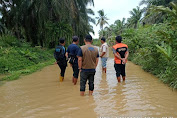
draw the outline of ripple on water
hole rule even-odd
[[[83,97],[79,96],[80,82],[74,87],[71,81],[72,75],[72,68],[68,67],[66,71],[66,76],[64,82],[60,83],[58,82],[59,70],[57,65],[53,65],[45,68],[41,71],[24,77],[18,81],[8,82],[2,86],[0,86],[0,117],[5,118],[19,118],[23,117],[34,118],[73,118],[95,118],[100,116],[107,117],[105,116],[114,117],[125,116],[134,117],[132,116],[139,117],[137,116],[146,117],[155,117],[170,116],[177,117],[177,111],[176,113],[177,105],[177,92],[173,91],[153,76],[143,71],[140,67],[135,65],[130,62],[126,65],[127,75],[125,82],[118,83],[116,78],[113,59],[109,58],[107,66],[107,74],[102,73],[101,69],[101,65],[100,60],[98,65],[97,70],[95,77],[95,90],[92,96],[88,96],[88,85],[87,83],[86,96]]]

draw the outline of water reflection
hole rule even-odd
[[[94,93],[92,97],[88,96],[88,84],[87,87],[86,96],[83,97],[79,96],[79,83],[74,87],[71,81],[72,75],[72,68],[70,67],[67,68],[65,81],[59,84],[58,80],[59,70],[57,65],[53,65],[45,68],[41,71],[21,78],[21,79],[16,81],[8,82],[0,87],[0,118],[96,118],[101,116],[106,117],[113,117],[113,118],[122,116],[133,117],[155,117],[159,118],[164,117],[177,117],[177,92],[172,90],[161,82],[156,78],[150,74],[145,72],[139,67],[130,62],[128,62],[126,70],[127,70],[127,77],[125,82],[119,83],[117,81],[115,71],[113,67],[114,62],[112,58],[108,58],[107,74],[102,73],[101,65],[101,61],[99,61],[95,78],[95,89]]]
[[[98,115],[98,116],[109,117],[125,116],[128,117],[159,117],[170,116],[177,117],[177,113],[175,111],[177,107],[177,93],[172,91],[166,86],[156,78],[148,73],[144,72],[140,67],[128,62],[127,67],[127,77],[125,82],[119,83],[117,81],[115,72],[113,66],[113,59],[109,58],[108,60],[107,73],[106,75],[101,73],[101,64],[100,62],[97,71],[95,81],[96,88],[94,96],[94,98],[96,106],[95,111]]]
[[[108,59],[107,74],[103,73],[102,74],[99,70],[101,70],[101,65],[99,62],[97,70],[96,77],[95,79],[97,88],[95,90],[94,98],[96,106],[95,111],[100,117],[109,117],[118,116],[119,114],[119,109],[123,109],[120,107],[124,106],[125,102],[124,100],[123,102],[125,95],[124,97],[123,91],[125,83],[118,83],[116,78],[114,68],[112,68],[113,66],[113,59],[109,58],[111,59]],[[119,105],[120,104],[122,105]]]

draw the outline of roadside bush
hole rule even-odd
[[[14,71],[16,71],[21,70],[33,65],[47,61],[51,60],[53,57],[53,50],[43,49],[36,47],[30,47],[30,44],[18,40],[12,36],[7,35],[5,36],[0,37],[0,74],[7,73]]]
[[[164,23],[162,24],[156,24],[154,25],[141,27],[137,29],[128,29],[124,32],[123,37],[125,38],[124,43],[126,43],[129,47],[130,57],[129,59],[136,64],[141,65],[143,69],[149,72],[150,72],[158,77],[165,83],[169,84],[172,88],[177,88],[177,72],[176,74],[177,66],[177,44],[176,46],[177,39],[176,37],[177,35],[175,31],[173,31],[168,23]]]

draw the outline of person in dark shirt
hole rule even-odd
[[[69,46],[66,53],[66,57],[69,58],[69,62],[71,65],[73,69],[73,76],[72,81],[74,84],[75,85],[76,85],[79,73],[78,65],[78,61],[77,54],[79,50],[78,44],[79,42],[79,38],[77,36],[73,36],[72,41],[73,39],[73,43],[69,45]]]
[[[96,71],[97,63],[98,65],[99,55],[98,48],[92,45],[92,39],[91,35],[87,35],[85,38],[84,43],[85,41],[85,45],[81,47],[77,55],[78,57],[78,62],[79,68],[81,72],[80,73],[80,95],[83,96],[84,96],[87,79],[89,82],[88,81],[89,87],[89,95],[92,95],[94,88],[94,76]]]
[[[61,83],[64,79],[65,71],[67,66],[67,62],[65,54],[66,54],[66,50],[64,46],[65,44],[65,39],[64,38],[60,38],[59,40],[59,44],[55,49],[54,54],[55,60],[56,58],[56,63],[57,63],[61,70],[60,76],[59,79]]]

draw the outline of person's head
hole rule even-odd
[[[73,42],[77,44],[79,43],[79,38],[77,36],[73,36],[72,39]]]
[[[101,40],[101,42],[102,44],[106,42],[106,38],[102,37]]]
[[[122,41],[122,37],[121,36],[117,36],[116,38],[116,42],[119,43],[123,42]]]
[[[61,45],[65,45],[65,39],[64,38],[60,38],[59,41],[59,42]]]
[[[92,43],[92,36],[90,35],[86,35],[85,40],[85,42],[89,42]]]

